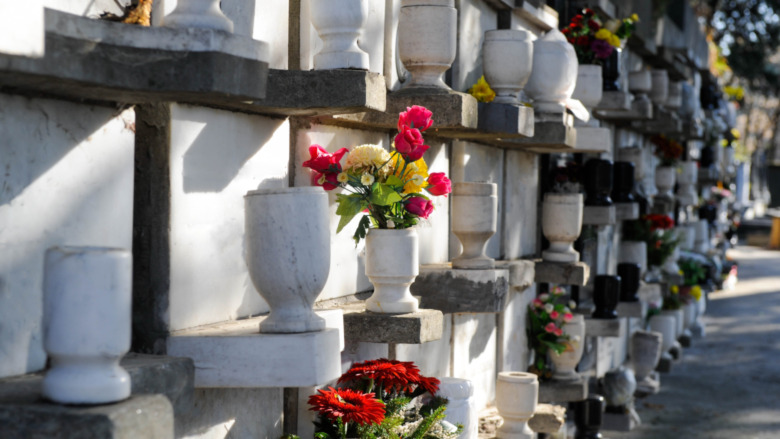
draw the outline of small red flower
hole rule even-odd
[[[410,128],[407,126],[403,126],[401,131],[396,136],[394,140],[395,148],[404,158],[408,162],[418,161],[429,148],[429,146],[423,144],[424,141],[421,132],[415,128]]]
[[[340,161],[344,155],[349,151],[345,148],[341,148],[332,154],[320,145],[314,144],[309,147],[310,159],[302,163],[303,167],[308,167],[315,171],[320,173],[341,172],[342,168],[341,169]]]
[[[601,26],[599,23],[592,19],[588,21],[588,27],[594,32],[600,30]]]
[[[431,201],[421,197],[411,197],[406,201],[405,206],[406,210],[410,213],[417,216],[422,218],[427,219],[434,209],[433,203]]]
[[[344,374],[339,378],[338,383],[347,383],[365,380],[373,380],[379,387],[388,392],[392,391],[401,392],[412,392],[418,386],[433,394],[438,390],[439,381],[435,378],[427,378],[420,375],[420,371],[413,362],[403,362],[395,360],[377,359],[355,364]]]
[[[312,184],[323,187],[327,191],[329,191],[338,188],[340,184],[337,179],[338,173],[332,172],[328,173],[324,173],[314,172],[311,176]]]
[[[429,175],[428,180],[428,185],[426,188],[427,191],[433,195],[439,196],[443,195],[446,197],[451,191],[451,183],[450,178],[446,177],[445,173],[434,172]]]
[[[318,389],[318,394],[310,396],[308,402],[312,406],[310,410],[315,411],[334,421],[341,418],[344,423],[353,422],[360,425],[380,424],[384,420],[385,406],[383,402],[375,398],[375,393],[365,393],[348,389],[335,389],[331,387],[327,390]]]
[[[405,127],[417,129],[422,132],[433,126],[432,112],[426,108],[422,106],[413,105],[412,107],[407,107],[407,111],[403,112],[399,114],[398,127],[399,132],[403,131],[403,127]]]
[[[571,22],[576,24],[579,25],[583,22],[582,21],[584,18],[582,14],[578,14],[573,17]]]

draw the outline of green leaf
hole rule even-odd
[[[368,230],[370,226],[370,220],[368,215],[362,217],[355,232],[353,236],[356,246],[361,239],[365,238]]]
[[[337,229],[337,233],[341,231],[353,218],[365,208],[365,204],[358,194],[352,194],[348,195],[338,194],[337,199],[338,207],[336,213],[341,217]]]
[[[392,187],[385,184],[376,184],[372,191],[370,198],[370,203],[379,206],[388,206],[394,203],[401,201],[402,199],[401,195]]]
[[[394,175],[391,175],[386,179],[385,184],[389,186],[392,186],[399,189],[403,187],[404,186],[404,182],[398,177]]]

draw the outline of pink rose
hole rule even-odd
[[[313,172],[312,175],[312,182],[314,185],[321,186],[327,191],[329,191],[338,188],[340,185],[337,179],[338,173],[325,173]]]
[[[551,333],[555,333],[558,329],[554,323],[553,322],[549,322],[544,328],[546,332]]]
[[[340,164],[340,160],[349,151],[345,148],[341,148],[332,154],[327,152],[322,146],[316,144],[309,146],[310,159],[301,164],[319,173],[339,173],[342,169]]]
[[[434,208],[433,203],[425,198],[419,197],[413,197],[406,201],[405,206],[406,210],[410,213],[419,217],[427,219],[432,212]]]
[[[573,319],[573,315],[570,313],[565,313],[564,316],[564,320],[565,322],[569,322]]]
[[[540,299],[536,298],[534,298],[532,303],[537,307],[542,307],[543,305],[543,303]]]
[[[402,127],[414,128],[419,130],[424,131],[431,127],[433,123],[431,118],[432,112],[424,107],[415,105],[411,107],[407,107],[407,111],[403,112],[399,114],[398,127],[399,132],[403,131]]]
[[[563,332],[561,328],[557,328],[554,332],[555,335],[560,337],[561,335],[562,337]]]
[[[550,313],[550,317],[553,319],[558,319],[559,315],[559,312],[557,311],[553,311]]]
[[[429,175],[428,181],[428,185],[426,188],[427,191],[433,195],[438,196],[442,195],[447,196],[447,194],[451,193],[451,182],[449,178],[443,173],[439,172],[434,172]]]
[[[407,162],[412,162],[420,159],[429,146],[423,144],[424,141],[421,132],[417,129],[411,128],[404,126],[402,130],[396,136],[394,140],[396,149],[404,158]]]

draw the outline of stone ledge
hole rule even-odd
[[[191,357],[195,364],[195,388],[232,387],[250,388],[273,387],[301,387],[321,385],[337,378],[341,372],[340,353],[343,347],[342,332],[336,326],[341,315],[340,310],[316,311],[329,322],[325,331],[290,334],[259,333],[259,324],[265,316],[215,324],[174,332],[167,340],[168,354]]]
[[[434,125],[424,134],[445,137],[460,137],[464,130],[476,130],[478,123],[478,104],[475,98],[468,94],[452,91],[419,88],[421,89],[404,89],[394,92],[388,92],[386,96],[386,106],[384,111],[371,111],[359,113],[334,115],[330,118],[323,118],[322,123],[361,129],[385,129],[392,130],[397,129],[398,115],[409,107],[416,105],[423,106],[433,112]]]
[[[186,412],[192,407],[192,401],[194,374],[194,368],[193,361],[188,358],[129,353],[119,362],[127,371],[131,379],[131,395],[156,394],[162,394],[168,398],[177,414]],[[0,379],[0,404],[12,403],[16,404],[33,403],[42,399],[41,387],[45,372],[36,373]]]
[[[635,418],[629,413],[617,413],[605,412],[602,416],[602,430],[626,432],[634,430],[638,424]]]
[[[492,140],[498,138],[504,139],[513,138],[532,137],[534,134],[534,108],[523,105],[516,105],[497,103],[478,103],[478,120],[477,131],[466,131],[461,134],[461,138],[477,140],[484,139]]]
[[[602,120],[613,121],[620,121],[649,120],[653,118],[653,107],[652,102],[646,98],[644,99],[634,99],[631,103],[630,109],[628,111],[621,109],[616,110],[610,109],[598,109],[594,110],[596,117]]]
[[[538,399],[539,403],[560,403],[580,401],[586,399],[588,392],[587,379],[582,378],[577,382],[562,382],[553,380],[540,382],[539,389],[539,395]]]
[[[642,281],[639,288],[638,295],[641,301],[649,303],[659,301],[662,297],[662,288],[661,284],[657,283],[646,283]]]
[[[635,302],[619,302],[618,304],[617,311],[619,316],[624,317],[637,318],[644,319],[647,314],[648,306],[646,302],[640,300]]]
[[[615,203],[616,213],[616,220],[620,221],[638,219],[639,217],[639,202],[628,202],[626,203]]]
[[[421,309],[414,313],[402,314],[380,314],[366,311],[364,302],[345,305],[341,307],[344,313],[344,335],[347,340],[360,342],[385,343],[419,344],[440,339],[443,334],[443,314],[440,310]]]
[[[683,125],[681,121],[674,112],[656,104],[653,109],[653,116],[651,120],[639,121],[633,121],[630,126],[638,131],[647,134],[653,134],[660,133],[673,135],[678,134],[683,132]]]
[[[412,294],[420,297],[420,304],[421,308],[438,310],[445,314],[458,313],[498,313],[504,310],[508,301],[509,291],[509,279],[510,275],[508,269],[453,269],[450,263],[445,264],[421,265],[419,274],[411,287]]]
[[[585,263],[580,261],[569,263],[552,262],[541,260],[537,260],[535,266],[535,283],[548,283],[564,285],[575,285],[582,286],[586,285],[589,277],[590,267]]]
[[[11,92],[40,93],[64,98],[105,102],[138,103],[173,101],[213,104],[262,99],[266,94],[268,47],[266,43],[224,32],[202,29],[177,29],[161,27],[143,27],[81,17],[54,10],[45,9],[45,52],[42,58],[32,58],[0,55],[0,80],[3,90]]]
[[[579,126],[576,129],[576,143],[574,152],[581,153],[604,153],[612,151],[612,134],[610,129],[601,127]]]
[[[599,113],[605,111],[620,111],[627,112],[631,110],[631,105],[634,97],[629,93],[621,91],[604,91],[602,95],[602,99],[596,107],[593,112],[594,117],[600,118]]]
[[[585,319],[585,335],[591,337],[619,337],[626,332],[626,318],[621,316],[615,319],[599,319],[587,317]]]
[[[596,226],[613,225],[617,223],[616,208],[614,204],[610,206],[584,206],[583,215],[583,225],[594,225]]]
[[[565,423],[566,414],[566,410],[564,407],[550,404],[538,404],[536,410],[528,423],[529,427],[536,433],[543,433],[550,434],[557,433]]]
[[[174,419],[171,404],[165,396],[159,395],[134,396],[118,403],[94,406],[67,406],[43,402],[23,404],[0,404],[0,422],[3,438],[12,439],[40,438],[55,439],[79,439],[83,438],[104,439],[136,438],[153,439],[172,439],[174,435]]]
[[[555,114],[535,113],[534,133],[533,137],[512,139],[507,139],[501,143],[502,146],[509,149],[516,148],[525,149],[532,152],[541,153],[569,152],[576,150],[577,140],[577,128],[574,127],[574,117],[570,114]]]
[[[523,290],[531,286],[535,281],[535,262],[531,260],[496,260],[496,267],[509,269],[509,286],[518,290]]]

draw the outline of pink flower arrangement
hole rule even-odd
[[[560,287],[554,287],[547,293],[542,294],[535,298],[528,307],[528,322],[526,330],[529,346],[535,353],[535,361],[530,370],[537,373],[543,377],[548,377],[551,373],[547,364],[547,356],[550,351],[559,354],[570,348],[570,342],[568,334],[564,334],[563,327],[573,319],[572,309],[575,304],[566,298],[566,291]]]

